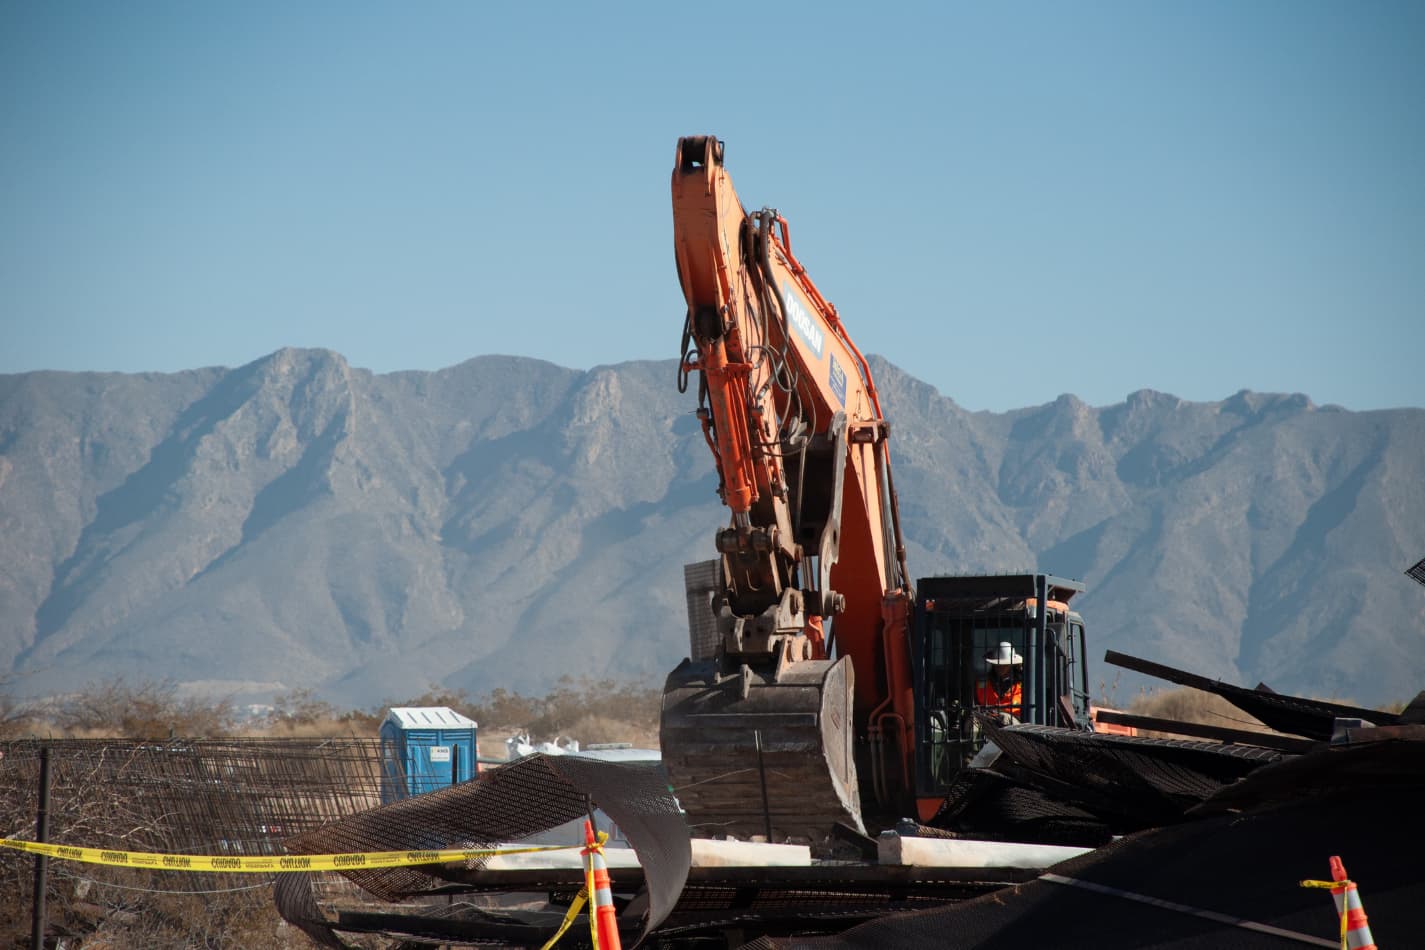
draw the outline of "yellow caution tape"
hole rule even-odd
[[[1357,886],[1351,880],[1335,881],[1302,880],[1298,884],[1304,888],[1327,889],[1334,891],[1339,888],[1345,888],[1349,886]],[[1340,914],[1340,930],[1341,950],[1348,950],[1348,907],[1346,902],[1342,900]]]
[[[567,931],[582,909],[588,898],[589,891],[586,886],[578,892],[556,933],[544,944],[541,950],[550,950]],[[591,916],[593,908],[591,904]]]
[[[589,893],[588,908],[588,917],[592,950],[600,950],[600,943],[598,931],[596,889],[594,865],[592,858],[594,852],[602,853],[602,844],[605,839],[600,832],[598,840],[591,846],[584,848],[582,852],[586,881],[584,890]]]
[[[245,856],[171,854],[82,848],[11,839],[0,839],[0,846],[60,859],[101,865],[198,872],[259,873],[345,870],[410,866],[476,860],[496,855],[568,850],[577,846],[548,846],[492,849],[449,849],[445,850],[368,852],[302,855]]]
[[[602,852],[602,847],[609,837],[607,831],[598,831],[595,845],[583,848],[585,871],[585,885],[578,893],[572,902],[559,928],[543,946],[540,950],[551,950],[566,932],[580,913],[587,901],[589,905],[589,919],[594,950],[599,950],[599,945],[595,902],[589,898],[594,891],[593,866],[587,855],[594,851]]]

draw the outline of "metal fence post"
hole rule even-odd
[[[43,950],[46,925],[46,912],[45,901],[47,882],[47,869],[48,857],[38,853],[35,858],[33,916],[31,950]],[[50,747],[46,745],[40,751],[39,801],[36,824],[36,842],[47,843],[50,782]]]

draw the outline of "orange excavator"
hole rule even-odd
[[[745,211],[724,165],[724,143],[709,135],[680,139],[672,176],[675,257],[687,305],[679,379],[683,391],[697,375],[698,417],[716,463],[720,497],[731,513],[699,585],[689,584],[692,655],[668,676],[663,699],[660,745],[673,787],[697,834],[803,841],[823,850],[841,833],[855,836],[904,814],[927,819],[942,802],[950,780],[978,751],[982,715],[1046,724],[1088,726],[1082,619],[1067,606],[1082,584],[1042,574],[932,578],[910,585],[892,476],[889,431],[868,363],[793,253],[788,223],[776,210]],[[1013,710],[988,706],[982,684],[994,654],[1014,664],[1019,686]],[[869,785],[875,807],[862,812],[861,785]],[[700,638],[694,602],[700,600],[705,630]]]

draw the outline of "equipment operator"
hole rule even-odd
[[[988,679],[976,687],[976,701],[979,705],[992,708],[1018,720],[1022,711],[1022,675],[1023,657],[1015,651],[1010,642],[1002,641],[998,647],[985,655],[985,660],[989,667]]]

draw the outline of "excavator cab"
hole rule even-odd
[[[1089,703],[1083,619],[1068,606],[1072,596],[1085,590],[1082,583],[1045,574],[935,577],[918,581],[912,650],[916,719],[916,796],[925,811],[939,804],[956,775],[983,746],[982,717],[994,717],[1002,721],[1088,729]]]

